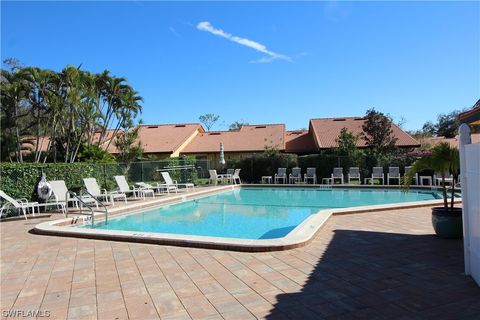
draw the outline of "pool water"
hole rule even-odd
[[[148,210],[110,219],[107,224],[100,222],[92,226],[83,226],[89,228],[104,229],[205,236],[250,239],[270,239],[284,237],[309,216],[316,213],[320,210],[325,209],[396,203],[439,199],[440,195],[434,191],[420,192],[414,191],[404,192],[400,190],[358,189],[322,189],[278,188],[243,188],[233,190],[197,199]]]

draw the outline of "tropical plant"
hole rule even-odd
[[[12,59],[4,61],[10,70],[1,70],[1,121],[2,131],[0,136],[1,148],[1,160],[24,162],[24,141],[29,141],[32,146],[28,158],[35,162],[58,161],[69,163],[76,161],[81,149],[86,144],[94,145],[106,151],[119,133],[134,127],[134,120],[141,111],[141,98],[135,90],[127,84],[126,79],[112,76],[107,70],[100,74],[94,74],[80,69],[80,67],[68,66],[59,72],[33,67],[23,67]]]
[[[214,114],[208,113],[210,114],[206,114],[199,116],[199,120],[205,127],[208,132],[218,120],[219,118],[219,116]]]
[[[113,156],[105,150],[95,145],[85,144],[81,146],[78,157],[79,162],[84,162],[107,163],[115,163],[116,161],[115,157]]]
[[[128,165],[142,156],[143,152],[143,148],[141,147],[141,143],[138,139],[138,133],[140,129],[140,126],[130,129],[127,128],[132,126],[129,123],[117,136],[115,140],[114,144],[118,152],[117,157],[119,161]]]
[[[447,143],[443,142],[438,144],[432,148],[431,153],[414,162],[411,168],[408,172],[403,182],[404,189],[407,190],[412,183],[414,175],[424,170],[433,170],[441,175],[442,192],[444,203],[444,208],[448,209],[447,189],[445,183],[445,175],[450,172],[453,176],[453,186],[457,180],[458,182],[459,166],[459,153],[457,148],[452,147]],[[451,191],[451,198],[450,209],[454,208],[454,189],[452,186]]]

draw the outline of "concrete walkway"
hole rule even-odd
[[[32,228],[47,218],[13,221],[0,223],[1,237],[1,303],[2,319],[6,317],[8,309],[20,315],[30,315],[37,309],[42,319],[250,319],[258,318],[288,319],[480,319],[480,290],[472,279],[463,275],[463,252],[461,240],[443,240],[432,235],[429,208],[369,213],[333,217],[310,245],[299,249],[269,253],[242,253],[96,240],[42,236],[29,233]]]

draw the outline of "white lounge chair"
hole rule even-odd
[[[360,185],[361,183],[361,178],[360,171],[359,167],[351,167],[349,168],[348,177],[348,184],[351,184],[352,181],[357,180]]]
[[[241,180],[239,174],[241,170],[242,169],[235,169],[235,170],[232,176],[232,180],[234,184],[236,184],[238,180],[238,184],[241,184]]]
[[[6,202],[0,209],[0,216],[3,216],[5,210],[12,206],[17,209],[21,210],[26,220],[27,220],[27,211],[31,210],[33,215],[35,215],[35,207],[39,208],[38,207],[38,202],[29,202],[25,199],[15,199],[9,196],[4,192],[0,189],[0,198],[4,199]]]
[[[281,179],[283,184],[285,184],[287,181],[287,169],[285,168],[278,168],[277,172],[274,177],[275,184],[278,184]]]
[[[418,177],[418,173],[415,173],[415,174],[412,179],[412,181],[414,185],[418,185],[419,182]],[[405,168],[405,172],[403,178],[405,181],[405,178],[407,175],[409,171],[410,169],[411,171],[412,166],[406,166]]]
[[[334,184],[335,184],[335,180],[340,180],[342,185],[343,183],[344,185],[344,179],[343,168],[341,167],[336,167],[338,168],[334,168],[333,172],[331,175],[331,183]]]
[[[316,168],[314,167],[309,167],[304,175],[304,183],[308,184],[308,181],[311,180],[312,180],[312,183],[315,184],[317,183]]]
[[[370,178],[365,178],[365,184],[368,184],[368,180],[370,180],[370,184],[373,184],[375,178],[376,179],[382,180],[382,183],[380,184],[384,185],[384,178],[383,167],[373,167],[372,169],[372,173]]]
[[[293,168],[292,167],[292,171],[289,175],[289,182],[290,184],[295,183],[300,183],[302,180],[301,168],[297,167]]]
[[[32,210],[32,214],[35,215],[35,208],[37,208],[38,213],[40,207],[56,206],[65,216],[66,214],[66,210],[65,203],[59,202],[48,202],[46,203],[30,202],[24,199],[17,200],[11,197],[1,190],[0,191],[0,198],[1,198],[8,202],[0,208],[0,216],[3,215],[3,211],[9,207],[12,206],[17,209],[21,209],[23,214],[26,220],[27,218],[26,214],[29,208]]]
[[[192,191],[196,190],[195,189],[195,187],[193,183],[179,183],[171,178],[169,172],[161,172],[161,174],[165,182],[164,184],[158,184],[158,186],[166,185],[164,186],[168,188],[169,188],[172,186],[173,186],[178,189],[179,186],[184,186],[188,193],[188,188],[192,188]]]
[[[155,197],[154,193],[155,193],[153,189],[145,188],[135,188],[137,187],[130,188],[130,187],[125,177],[126,176],[121,175],[119,176],[114,176],[114,178],[119,188],[119,191],[126,194],[133,194],[134,197],[141,197],[145,200],[147,194],[150,194],[153,198]]]
[[[64,202],[67,207],[69,202],[73,202],[73,203],[77,208],[79,204],[79,200],[77,198],[73,197],[68,193],[68,189],[66,185],[64,180],[59,180],[55,181],[48,181],[52,189],[55,202]],[[90,196],[77,196],[85,203],[94,203],[98,209],[98,203],[95,199]],[[80,201],[80,206],[82,205]]]
[[[139,189],[148,190],[152,190],[153,192],[160,193],[163,191],[167,191],[168,192],[169,190],[163,186],[159,186],[153,185],[143,182],[136,182],[135,184]]]
[[[115,199],[123,199],[126,204],[127,202],[127,198],[125,193],[117,192],[119,191],[114,191],[110,192],[105,189],[101,190],[95,178],[85,178],[83,179],[85,187],[88,193],[90,193],[93,197],[98,198],[104,198],[107,203],[111,201],[113,206],[114,204]]]
[[[400,171],[399,167],[389,167],[389,169],[387,175],[387,185],[390,185],[390,180],[393,179],[397,180],[398,184],[400,184]]]

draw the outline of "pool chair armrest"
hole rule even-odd
[[[17,199],[15,200],[21,204],[28,203],[29,201],[25,198],[19,198],[21,199]]]

